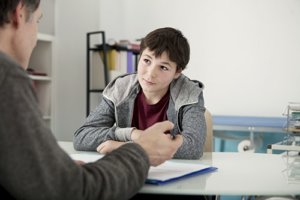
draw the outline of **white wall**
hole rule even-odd
[[[150,31],[159,27],[172,26],[181,30],[190,41],[191,49],[191,61],[185,73],[193,79],[201,80],[206,85],[205,94],[206,105],[213,114],[268,116],[280,116],[289,101],[300,101],[300,93],[298,88],[300,84],[300,36],[300,0],[156,0],[56,0],[56,46],[55,50],[56,62],[56,80],[55,133],[60,140],[71,140],[74,132],[85,120],[86,95],[86,32],[97,30],[105,30],[107,38],[122,39],[130,39],[141,38]]]
[[[56,85],[55,92],[56,101],[55,105],[55,135],[58,135],[58,140],[72,140],[74,131],[83,123],[85,118],[86,98],[86,33],[90,31],[94,31],[99,29],[99,0],[93,0],[81,1],[79,0],[56,0],[56,32],[55,30],[56,41],[55,54],[56,58],[55,81]]]
[[[260,116],[271,116],[280,117],[289,101],[300,101],[299,87],[300,83],[300,0],[294,0],[164,0],[100,0],[100,29],[106,31],[107,38],[122,39],[130,39],[141,38],[150,31],[159,27],[170,26],[180,29],[190,41],[191,49],[191,58],[188,68],[185,72],[190,78],[200,80],[205,84],[206,88],[204,92],[206,105],[213,114]]]

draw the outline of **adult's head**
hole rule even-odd
[[[15,60],[24,68],[27,68],[30,56],[34,47],[35,47],[37,39],[38,25],[39,20],[42,15],[40,8],[40,0],[1,0],[0,3],[0,50],[12,57]]]
[[[12,22],[11,21],[13,17],[13,13],[15,12],[18,5],[20,2],[26,8],[27,12],[26,14],[27,20],[28,21],[32,15],[32,13],[38,9],[40,2],[40,0],[1,0],[0,3],[0,26],[2,26],[10,22]]]

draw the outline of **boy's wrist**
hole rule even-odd
[[[134,128],[131,133],[131,140],[134,141],[138,139],[140,135],[140,133],[141,131],[136,128]]]

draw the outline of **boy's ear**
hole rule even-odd
[[[178,69],[175,74],[175,79],[176,79],[181,75],[182,69]]]

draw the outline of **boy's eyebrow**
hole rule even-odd
[[[162,62],[162,64],[170,66],[172,65],[168,62]]]
[[[156,57],[152,54],[149,54],[145,53],[144,56],[145,56],[152,59],[154,57]],[[166,61],[165,62],[161,62],[161,64],[170,66],[171,67],[172,66],[170,62]]]
[[[143,54],[147,57],[151,58],[154,57],[148,54]]]
[[[152,53],[143,53],[143,55],[147,57],[153,59],[151,58],[155,58],[155,55]]]
[[[171,61],[170,60],[159,62],[163,65],[167,65],[171,67],[172,65],[171,66]]]

